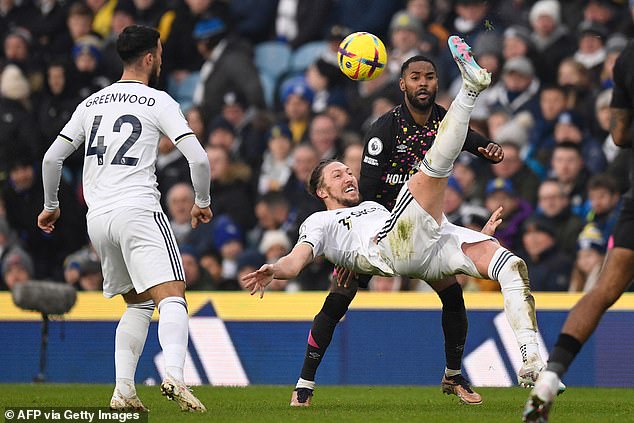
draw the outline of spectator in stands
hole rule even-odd
[[[558,84],[567,91],[566,108],[574,110],[588,120],[592,119],[594,107],[593,82],[590,72],[585,66],[575,60],[571,57],[563,60],[560,64],[557,77]]]
[[[560,250],[555,241],[555,228],[548,222],[538,217],[534,217],[527,220],[524,226],[522,241],[523,250],[518,254],[526,261],[532,291],[567,291],[569,286],[569,280],[572,267],[572,259]]]
[[[562,142],[555,146],[552,154],[550,176],[558,181],[569,199],[573,214],[581,217],[585,217],[586,211],[585,198],[586,200],[586,187],[589,177],[589,172],[585,169],[583,157],[579,145],[571,142]]]
[[[488,181],[485,192],[486,198],[485,205],[490,214],[502,206],[503,210],[501,216],[503,220],[502,224],[496,229],[496,237],[499,241],[501,245],[511,250],[515,250],[520,246],[521,240],[521,228],[523,223],[532,214],[532,208],[528,202],[517,195],[510,180],[501,178],[496,178]]]
[[[373,33],[382,39],[386,39],[388,26],[390,19],[403,3],[399,1],[367,0],[363,3],[363,7],[359,7],[358,0],[339,0],[335,2],[335,7],[331,16],[335,17],[337,23],[349,28],[350,32],[365,31]]]
[[[213,290],[227,291],[228,290],[239,290],[241,289],[240,285],[236,279],[227,279],[222,277],[222,258],[218,252],[214,250],[208,250],[200,256],[199,265],[210,275],[213,286]],[[244,252],[238,256],[238,271],[240,267],[239,259]]]
[[[554,129],[559,115],[566,110],[566,93],[564,89],[557,85],[549,85],[542,88],[539,97],[539,103],[540,107],[539,112],[534,118],[534,124],[529,132],[528,147],[526,151],[525,160],[526,164],[540,177],[545,177],[549,164],[550,157],[552,153],[554,134]]]
[[[198,255],[194,249],[187,245],[181,245],[179,247],[184,269],[187,288],[188,291],[210,291],[215,289],[212,278],[208,272],[199,264]]]
[[[176,147],[173,141],[166,136],[162,136],[159,142],[158,156],[156,166],[156,172],[158,187],[161,194],[161,202],[164,208],[167,207],[167,196],[170,188],[176,184],[181,182],[190,183],[189,165],[186,159]]]
[[[320,1],[308,0],[282,0],[278,2],[275,20],[275,33],[278,40],[286,42],[294,49],[302,45],[312,41],[321,40],[323,35],[323,30],[326,26],[329,14],[332,9],[332,0],[324,0]],[[371,9],[364,7],[366,11]]]
[[[491,25],[487,26],[486,22],[489,12],[490,5],[488,1],[482,0],[455,0],[452,13],[448,17],[444,26],[448,29],[450,33],[458,35],[466,39],[470,40],[471,45],[475,45],[479,36],[485,32],[491,30]]]
[[[538,193],[538,205],[537,214],[550,223],[555,229],[555,235],[556,243],[560,246],[561,250],[572,257],[575,254],[577,238],[583,227],[584,223],[580,217],[573,214],[570,209],[569,198],[558,181],[553,179],[548,179],[541,183]]]
[[[398,276],[394,277],[373,276],[368,285],[369,291],[376,292],[396,292],[400,291],[402,283],[402,277]]]
[[[343,152],[342,161],[345,165],[349,167],[353,174],[358,180],[360,177],[361,163],[363,155],[364,146],[363,142],[359,140],[360,141],[351,142],[347,144]]]
[[[2,277],[8,289],[11,290],[18,284],[26,282],[33,279],[34,275],[34,268],[32,260],[27,252],[18,247],[14,247],[11,251],[6,254],[2,261],[1,265]]]
[[[249,229],[253,226],[255,219],[253,208],[253,195],[249,183],[250,179],[250,175],[244,173],[243,168],[232,163],[229,154],[225,149],[219,147],[209,146],[206,149],[210,163],[211,171],[211,195],[214,199],[212,206],[213,212],[215,216],[219,216],[223,214],[230,216],[243,231]]]
[[[578,30],[579,35],[578,40],[578,48],[574,55],[574,59],[583,65],[589,71],[593,82],[598,82],[603,62],[606,57],[606,53],[605,44],[608,32],[606,28],[601,24],[588,21],[584,21],[579,25]]]
[[[186,0],[178,5],[173,13],[169,13],[169,19],[173,19],[170,25],[166,23],[165,28],[161,28],[161,39],[164,45],[163,60],[163,72],[167,78],[166,86],[169,93],[174,96],[176,100],[191,103],[195,87],[199,78],[199,73],[205,60],[198,52],[197,43],[194,37],[194,28],[200,19],[217,17],[221,19],[225,18],[228,13],[227,3],[219,0]],[[181,104],[185,110],[189,104]]]
[[[328,62],[322,58],[319,58],[307,68],[305,73],[306,81],[308,85],[314,93],[314,97],[311,110],[315,113],[324,113],[328,105],[329,98],[341,90],[342,86],[345,82],[345,77],[336,64]]]
[[[421,22],[406,11],[402,11],[395,14],[390,22],[389,31],[390,31],[388,57],[386,68],[383,73],[379,78],[383,78],[387,81],[398,81],[401,73],[401,65],[409,58],[423,53],[419,49],[423,32],[423,26]]]
[[[0,184],[8,178],[9,164],[11,158],[23,154],[33,157],[38,157],[40,142],[40,136],[37,127],[33,125],[34,119],[30,109],[30,103],[29,99],[30,91],[29,84],[18,67],[14,65],[9,65],[4,68],[0,77],[0,115],[4,118],[0,119]]]
[[[578,238],[576,258],[571,276],[569,292],[588,292],[595,286],[603,263],[606,251],[606,241],[603,237],[601,232],[594,224],[588,224],[583,229]]]
[[[200,108],[193,106],[185,111],[185,116],[188,124],[196,136],[198,140],[207,140],[207,132],[206,123],[202,115]]]
[[[613,69],[617,58],[626,47],[628,40],[624,35],[617,33],[608,38],[606,45],[606,57],[603,62],[600,74],[600,89],[613,88]]]
[[[487,103],[483,106],[490,108],[501,108],[510,114],[514,115],[522,111],[528,111],[535,115],[538,108],[538,94],[540,85],[539,81],[535,78],[533,65],[527,57],[516,57],[507,61],[504,65],[501,81],[489,89],[490,93],[484,100]]]
[[[325,114],[319,114],[314,117],[310,124],[309,133],[309,142],[316,150],[321,160],[339,157],[342,151],[342,143],[338,135],[337,128],[333,119],[329,116]]]
[[[234,24],[236,32],[243,38],[248,40],[253,45],[270,39],[274,31],[275,19],[277,11],[277,0],[232,0],[229,4],[230,19]]]
[[[222,269],[221,277],[224,279],[236,280],[237,276],[237,258],[244,251],[244,246],[242,232],[236,223],[226,215],[215,215],[218,216],[215,220],[213,233],[214,245],[215,250],[219,251],[221,257]]]
[[[293,136],[293,143],[297,144],[307,139],[308,133],[307,129],[310,122],[311,114],[311,106],[313,101],[314,95],[303,77],[299,77],[291,80],[284,86],[281,96],[281,101],[283,105],[284,113],[282,121],[287,124]]]
[[[73,62],[77,71],[73,78],[73,80],[80,98],[86,98],[91,94],[109,85],[112,81],[108,79],[99,66],[102,54],[101,50],[102,46],[101,41],[96,37],[92,35],[88,35],[77,40],[72,50]]]
[[[531,59],[532,63],[534,59],[532,40],[531,41],[530,32],[525,26],[515,25],[506,29],[503,34],[503,45],[502,54],[505,61],[517,57],[526,57]]]
[[[264,154],[262,165],[260,168],[258,179],[258,193],[262,195],[270,191],[280,191],[286,184],[292,172],[292,135],[289,129],[285,125],[279,124],[272,127],[270,132],[267,151]]]
[[[436,2],[433,0],[406,0],[406,11],[413,17],[420,21],[427,32],[435,38],[435,40],[431,40],[423,39],[421,44],[432,43],[435,45],[424,46],[420,48],[423,51],[429,51],[434,48],[438,49],[444,46],[450,34],[445,27],[437,21],[437,15],[438,10]],[[481,63],[481,57],[478,55],[478,62]]]
[[[247,236],[249,246],[257,248],[259,245],[265,232],[271,230],[281,230],[290,235],[296,238],[298,229],[295,225],[296,223],[296,213],[293,207],[284,194],[276,191],[271,191],[261,196],[256,203],[255,212],[257,219],[257,223]]]
[[[462,191],[464,200],[472,204],[481,205],[484,203],[484,191],[485,187],[481,180],[478,179],[478,159],[468,153],[462,152],[454,164],[453,176],[459,184]]]
[[[222,116],[218,114],[209,124],[209,132],[206,143],[207,146],[213,146],[222,148],[229,152],[232,159],[235,160],[240,160],[240,156],[238,152],[238,148],[236,140],[236,132],[234,126],[226,119]]]
[[[194,204],[195,196],[191,184],[179,182],[173,185],[167,192],[167,213],[169,217],[169,222],[175,237],[178,245],[182,247],[187,244],[188,236],[192,230],[190,210]]]
[[[246,97],[239,91],[230,91],[224,94],[221,115],[233,126],[235,133],[235,150],[243,162],[247,163],[252,169],[257,169],[261,164],[262,160],[262,156],[267,146],[267,140],[269,121],[260,111],[253,107],[250,107]]]
[[[290,240],[284,231],[280,230],[266,230],[263,235],[258,248],[260,253],[264,256],[266,263],[274,263],[283,256],[289,253],[292,247]],[[275,291],[283,291],[287,290],[291,291],[295,291],[299,290],[299,284],[294,280],[274,279],[271,284],[272,285],[271,289]]]
[[[293,160],[292,173],[283,190],[283,193],[290,203],[296,206],[297,216],[296,218],[297,222],[301,222],[316,211],[323,210],[323,204],[318,200],[309,194],[306,187],[312,171],[319,161],[316,150],[310,144],[302,144],[294,148],[293,155]],[[292,238],[296,238],[299,234],[295,234]]]
[[[104,75],[111,81],[119,80],[123,72],[123,63],[120,58],[116,49],[116,41],[119,35],[126,27],[135,24],[139,24],[134,17],[136,13],[133,2],[127,0],[123,0],[118,2],[112,13],[110,29],[109,33],[104,39],[101,51],[101,56],[100,67]]]
[[[17,65],[24,74],[28,81],[31,93],[37,93],[42,90],[44,83],[44,66],[34,44],[34,41],[29,31],[24,28],[13,28],[7,35],[3,42],[4,52],[4,63]]]
[[[14,236],[4,216],[0,212],[0,290],[6,290],[7,288],[4,282],[4,279],[1,270],[1,264],[3,260],[12,249],[17,246]]]
[[[28,28],[35,13],[32,3],[28,2],[23,2],[15,0],[4,0],[2,3],[2,12],[0,15],[0,39],[4,39],[7,33],[13,28],[18,27]]]
[[[90,241],[89,243],[66,257],[64,261],[64,279],[66,283],[73,286],[78,290],[83,290],[87,291],[100,290],[103,279],[100,260]]]
[[[34,278],[51,278],[55,280],[63,280],[62,266],[66,256],[82,247],[86,240],[86,224],[84,214],[70,188],[65,182],[61,181],[59,192],[60,201],[64,201],[64,216],[60,218],[54,234],[46,234],[34,225],[41,206],[44,200],[43,187],[41,179],[33,165],[33,160],[28,154],[20,154],[11,160],[9,179],[4,185],[2,195],[5,202],[8,223],[15,230],[20,241],[32,257],[34,264]]]
[[[199,106],[207,122],[222,111],[224,93],[239,91],[244,95],[249,105],[262,110],[265,105],[263,92],[260,79],[253,76],[258,74],[252,56],[252,52],[249,45],[234,37],[229,35],[227,24],[221,18],[216,17],[209,19],[202,19],[195,25],[193,34],[199,53],[205,61],[200,71],[200,76],[193,97],[193,104]]]
[[[471,204],[465,201],[462,189],[455,177],[449,177],[447,189],[445,193],[443,211],[449,221],[454,224],[462,226],[465,226],[466,222],[471,220],[471,217],[475,215],[485,216],[485,223],[488,218],[488,211],[483,207]]]
[[[67,31],[55,39],[50,48],[52,56],[62,59],[70,59],[73,46],[79,39],[88,35],[93,34],[92,30],[93,14],[90,9],[82,2],[74,2],[68,9],[68,14],[66,20]]]
[[[533,32],[531,36],[536,52],[535,60],[539,65],[536,70],[537,76],[543,84],[554,84],[557,80],[557,72],[559,65],[563,59],[570,56],[574,53],[576,46],[576,40],[568,31],[565,25],[561,24],[561,9],[559,1],[555,0],[538,0],[533,6],[530,11],[529,19]]]
[[[39,52],[46,63],[52,59],[49,49],[55,42],[56,39],[66,31],[66,16],[67,10],[66,5],[56,0],[40,0],[33,3],[34,7],[33,14],[28,15],[28,28],[32,35],[36,45],[40,47]]]
[[[569,142],[579,145],[581,150],[586,168],[593,174],[603,171],[606,166],[606,161],[601,146],[598,141],[594,139],[586,129],[582,117],[573,111],[567,110],[559,114],[556,121],[553,134],[554,142],[546,139],[546,145],[551,145]]]
[[[163,0],[132,0],[131,2],[128,0],[119,0],[117,6],[134,12],[132,16],[133,19],[137,24],[157,28],[161,34],[161,39],[163,40],[166,23],[167,20],[171,19],[168,9],[167,2]],[[174,16],[174,12],[171,12],[171,16]]]
[[[590,205],[590,209],[586,219],[587,223],[592,223],[601,231],[603,239],[607,240],[612,235],[620,214],[620,194],[616,180],[611,176],[607,174],[596,174],[588,181],[588,198]]]
[[[497,137],[497,141],[504,150],[504,160],[496,164],[490,164],[491,171],[495,177],[510,180],[518,196],[529,202],[532,206],[536,203],[537,191],[540,181],[533,171],[523,162],[520,156],[520,147],[516,144]]]

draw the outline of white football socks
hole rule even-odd
[[[151,300],[145,302],[136,304],[128,304],[127,309],[122,316],[116,329],[115,342],[115,358],[116,388],[124,397],[133,397],[136,393],[134,381],[136,368],[146,340],[149,326],[155,306],[153,301]]]
[[[521,352],[524,363],[537,359],[543,364],[537,345],[537,325],[534,299],[531,293],[527,267],[523,260],[504,248],[499,248],[494,254],[488,268],[488,274],[491,279],[499,281],[504,299],[504,307],[506,316],[513,330]]]
[[[310,381],[300,378],[299,377],[297,384],[296,383],[296,388],[305,388],[309,389],[314,390],[316,385],[315,381]]]
[[[462,150],[466,138],[470,116],[474,106],[475,98],[469,95],[467,88],[463,87],[458,94],[450,106],[438,129],[436,137],[432,146],[426,154],[419,169],[430,177],[439,178],[444,178],[450,175],[453,168],[453,164],[456,159]]]
[[[188,343],[188,320],[187,305],[184,297],[165,297],[158,305],[159,313],[158,337],[164,354],[165,362],[165,370],[167,375],[179,382],[184,382],[183,371]]]

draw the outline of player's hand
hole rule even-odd
[[[482,147],[478,147],[478,151],[486,158],[494,162],[494,163],[498,163],[502,161],[504,157],[504,153],[502,148],[500,145],[490,142],[486,148]]]
[[[503,208],[501,205],[498,209],[493,212],[491,216],[482,229],[481,233],[491,236],[493,236],[497,228],[502,222],[501,215]]]
[[[334,270],[334,276],[336,279],[338,287],[344,286],[344,288],[349,288],[349,283],[352,279],[356,279],[358,277],[356,273],[340,265],[337,265]]]
[[[260,292],[260,298],[262,298],[264,294],[264,288],[273,281],[274,272],[273,265],[269,264],[264,264],[261,268],[254,272],[250,273],[246,275],[242,278],[242,284],[244,288],[251,291],[250,294],[253,295],[259,290]]]
[[[196,228],[202,223],[209,223],[213,215],[210,208],[211,207],[201,208],[194,204],[190,212],[191,216],[191,224],[192,228]]]
[[[40,213],[37,220],[37,224],[40,229],[46,233],[50,234],[54,231],[56,221],[59,219],[61,211],[58,207],[55,211],[49,212],[51,211],[44,210]]]

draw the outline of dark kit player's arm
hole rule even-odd
[[[392,128],[393,122],[391,117],[391,113],[386,113],[377,120],[369,129],[365,137],[365,142],[360,174],[359,189],[362,200],[367,201],[376,201],[376,196],[380,191],[381,187],[384,183],[382,179],[385,169],[389,162],[393,147],[395,132]]]
[[[464,151],[467,151],[477,156],[485,159],[493,163],[499,163],[504,157],[502,148],[496,143],[492,141],[470,128],[469,127],[463,148]]]
[[[613,71],[614,87],[610,107],[610,133],[616,145],[622,147],[632,147],[633,138],[632,131],[632,122],[634,102],[632,95],[634,80],[630,70],[631,58],[632,44],[617,58]]]

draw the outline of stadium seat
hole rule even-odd
[[[293,52],[291,59],[290,68],[290,73],[296,73],[305,71],[308,66],[317,60],[321,54],[327,47],[327,43],[323,41],[314,41],[301,46]]]
[[[290,47],[285,43],[277,41],[269,41],[255,45],[255,64],[259,71],[276,81],[278,77],[288,71],[291,54]]]
[[[276,80],[267,73],[259,72],[260,81],[261,83],[267,107],[271,108],[275,108],[275,100],[276,102],[275,96]]]

